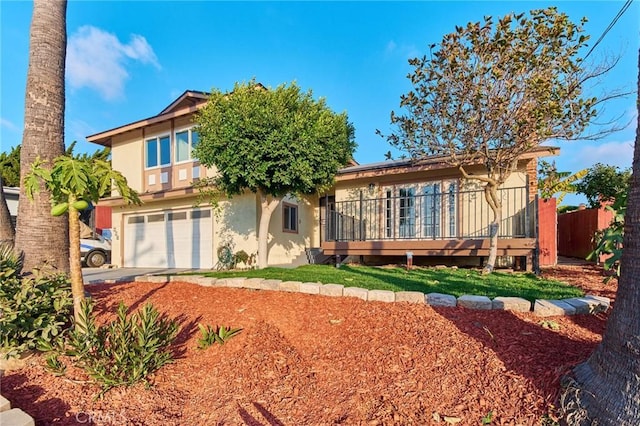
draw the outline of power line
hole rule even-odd
[[[633,0],[627,0],[618,13],[613,19],[612,21],[604,31],[585,56],[584,59],[585,59],[592,53],[595,48],[603,39],[606,35],[615,25],[618,21],[631,5]]]

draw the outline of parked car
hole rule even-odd
[[[111,252],[111,241],[96,233],[83,223],[81,222],[80,242],[81,256],[82,263],[88,267],[100,267],[110,262]]]

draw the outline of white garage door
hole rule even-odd
[[[125,217],[124,248],[124,266],[133,267],[195,268],[211,268],[213,264],[212,223],[211,210],[193,209],[195,210],[167,211],[144,214],[129,215]]]

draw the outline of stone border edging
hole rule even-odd
[[[11,408],[11,404],[7,399],[0,394],[0,425],[5,426],[35,426],[35,422],[33,418],[22,410],[18,408]]]
[[[377,301],[390,303],[399,302],[426,304],[437,307],[454,307],[458,306],[470,309],[487,310],[505,310],[521,312],[531,312],[542,317],[584,314],[593,314],[606,311],[610,306],[610,299],[602,296],[588,295],[581,297],[557,300],[536,299],[534,303],[520,297],[497,297],[492,300],[487,296],[463,295],[457,298],[452,295],[437,293],[425,293],[414,291],[405,291],[395,292],[387,290],[370,290],[358,287],[345,287],[339,284],[327,284],[293,281],[285,281],[269,279],[236,277],[232,278],[214,278],[197,275],[144,275],[133,278],[137,282],[165,283],[172,282],[183,282],[195,284],[207,287],[219,287],[242,288],[258,290],[294,292],[309,294],[315,294],[333,297],[355,297],[367,301]],[[131,281],[131,279],[120,279],[101,281],[108,283]]]

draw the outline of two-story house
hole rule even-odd
[[[413,253],[415,263],[432,260],[440,263],[453,259],[475,262],[488,254],[487,233],[492,216],[481,189],[472,181],[464,181],[457,170],[434,156],[418,162],[405,160],[350,166],[339,171],[334,188],[325,194],[316,194],[300,199],[286,197],[272,216],[269,232],[269,265],[295,265],[314,260],[307,255],[318,251],[330,256],[361,256],[366,262],[387,261],[405,257],[407,252]],[[187,91],[157,115],[89,136],[88,141],[112,148],[112,166],[123,173],[132,188],[138,191],[144,204],[140,206],[126,206],[118,196],[100,202],[112,207],[112,262],[119,266],[156,267],[213,268],[219,262],[218,249],[228,247],[233,253],[242,250],[251,255],[257,253],[257,232],[260,215],[259,199],[252,193],[218,201],[213,207],[206,198],[199,203],[200,193],[192,185],[198,179],[213,175],[215,171],[202,166],[190,153],[199,140],[192,117],[208,100],[205,92]],[[501,189],[502,207],[499,252],[507,261],[526,259],[530,266],[537,249],[536,228],[537,157],[551,154],[548,148],[540,148],[522,156],[517,169]],[[468,169],[470,173],[482,173],[482,165]]]

